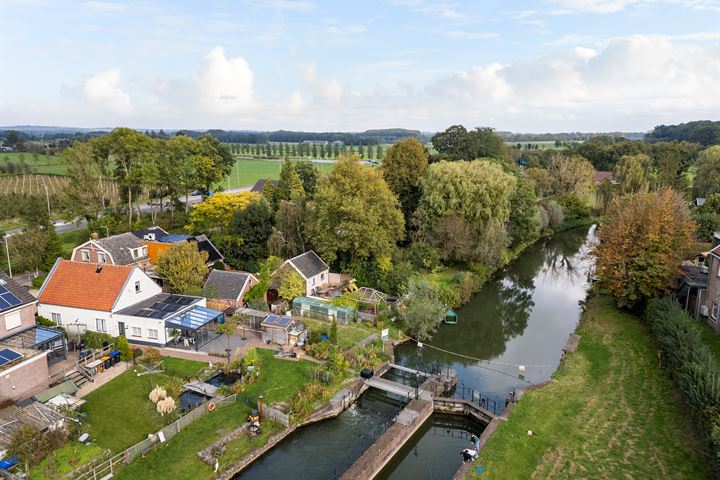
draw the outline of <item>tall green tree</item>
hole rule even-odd
[[[398,198],[404,215],[406,225],[410,224],[411,217],[418,205],[420,196],[420,180],[428,167],[428,160],[425,148],[416,138],[411,137],[398,141],[388,149],[382,161],[382,174],[389,187]]]
[[[599,228],[601,243],[595,250],[597,260],[596,267],[601,284],[609,290],[621,307],[634,307],[646,299],[673,291],[680,274],[680,266],[692,245],[695,225],[691,219],[686,200],[681,195],[669,188],[664,187],[654,193],[638,193],[616,199]]]
[[[225,252],[226,260],[235,267],[252,272],[259,270],[258,261],[267,257],[268,253],[267,243],[270,235],[273,231],[274,213],[266,200],[262,197],[250,203],[247,207],[236,212],[230,228],[230,234],[242,238],[242,242],[237,250],[233,252]]]
[[[207,252],[201,252],[194,243],[185,242],[173,245],[169,250],[160,255],[158,259],[157,270],[158,274],[167,279],[173,293],[192,295],[199,295],[202,290],[204,277],[207,273],[206,263],[208,258]]]
[[[314,196],[319,172],[312,162],[304,160],[295,162],[294,166],[297,174],[300,179],[304,192],[308,199]]]
[[[139,194],[143,185],[143,178],[141,173],[142,163],[151,159],[155,149],[152,140],[148,137],[130,128],[116,128],[108,135],[93,140],[93,152],[102,163],[109,164],[112,159],[115,165],[115,176],[122,188],[127,205],[128,223],[132,226],[133,214],[133,206],[134,194]]]
[[[593,192],[595,184],[594,176],[595,170],[590,162],[581,156],[575,155],[555,155],[548,161],[548,171],[553,178],[553,190],[556,195],[573,195],[582,199],[587,198]]]
[[[652,159],[647,155],[641,153],[636,155],[627,155],[623,156],[615,167],[613,173],[614,177],[619,183],[619,193],[624,194],[630,194],[640,192],[646,192],[652,189],[655,183]]]
[[[409,331],[412,336],[421,341],[429,340],[435,332],[444,318],[448,306],[443,305],[437,287],[429,281],[420,277],[414,277],[409,280],[407,291],[403,296],[403,304],[405,308],[402,313],[402,318]]]
[[[293,192],[298,192],[303,189],[301,178],[298,174],[293,163],[287,157],[281,167],[281,168],[277,190],[278,200],[289,200]]]
[[[433,146],[443,160],[474,160],[480,158],[493,158],[499,160],[505,160],[508,154],[503,140],[496,134],[492,128],[484,128],[478,127],[471,131],[466,130],[463,125],[453,125],[444,131],[436,133],[431,140]]]
[[[307,238],[324,260],[332,262],[340,255],[345,255],[352,261],[374,256],[379,258],[389,256],[397,241],[403,237],[404,223],[397,199],[376,169],[361,165],[358,157],[340,157],[331,171],[319,179],[315,196],[308,206],[308,221],[306,227]]]
[[[539,233],[539,224],[537,216],[536,198],[533,186],[530,182],[521,177],[517,179],[515,191],[510,201],[511,205],[511,210],[509,218],[509,232],[511,239],[511,246],[515,247],[520,244],[536,239]]]
[[[697,171],[693,181],[693,196],[705,198],[715,194],[720,193],[720,145],[715,145],[704,150],[700,155],[696,165]]]
[[[64,190],[66,201],[67,216],[73,218],[80,216],[86,219],[97,219],[104,211],[107,205],[111,205],[114,200],[113,189],[113,184],[105,164],[94,155],[92,143],[87,142],[77,142],[63,151],[62,157],[67,166],[66,174],[69,180]]]

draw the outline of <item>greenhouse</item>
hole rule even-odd
[[[355,321],[356,315],[355,309],[351,307],[345,307],[334,305],[330,302],[318,298],[310,297],[296,297],[293,301],[292,310],[293,315],[318,319],[320,320],[331,321],[334,319],[343,324],[347,324]]]

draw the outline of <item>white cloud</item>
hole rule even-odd
[[[317,77],[317,68],[315,62],[310,63],[301,65],[302,74],[302,78],[305,85],[313,94],[316,100],[324,102],[339,103],[345,93],[346,88],[337,81],[333,79],[327,80],[322,80]]]
[[[316,8],[316,6],[313,2],[304,0],[265,0],[260,3],[268,7],[285,10],[298,11],[307,11],[312,10]]]
[[[200,68],[194,78],[194,86],[199,104],[203,110],[212,113],[227,114],[250,110],[256,106],[253,91],[254,74],[243,57],[227,58],[223,47],[218,46],[203,58]]]
[[[93,103],[118,114],[129,114],[133,110],[130,96],[121,89],[119,84],[120,76],[120,71],[117,67],[109,70],[97,73],[85,79],[84,86],[84,92],[87,98]]]
[[[599,13],[601,14],[618,12],[623,10],[630,5],[639,3],[643,0],[554,0],[555,3],[568,10],[580,12]]]
[[[466,15],[457,11],[457,4],[455,3],[443,1],[423,0],[393,0],[394,4],[408,9],[414,12],[432,15],[437,17],[456,20],[466,18]]]
[[[356,34],[363,33],[367,31],[367,26],[360,24],[342,25],[331,22],[324,27],[324,32],[328,34],[335,35],[341,35]]]

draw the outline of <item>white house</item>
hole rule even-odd
[[[163,347],[173,339],[188,338],[194,348],[211,337],[214,324],[221,322],[222,312],[205,308],[205,298],[169,294],[163,293],[161,288],[138,267],[106,264],[93,265],[89,263],[69,261],[58,259],[38,293],[38,314],[49,319],[68,330],[72,334],[81,334],[87,331],[101,332],[114,336],[124,335],[130,342]]]
[[[327,286],[329,282],[329,268],[321,258],[313,251],[309,251],[288,260],[279,268],[287,266],[292,268],[299,273],[301,277],[305,280],[306,288],[306,296],[314,295],[316,290]]]

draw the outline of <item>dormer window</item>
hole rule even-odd
[[[90,260],[90,254],[89,250],[81,250],[81,255],[82,261],[89,262]]]
[[[146,256],[148,255],[147,246],[143,246],[141,250],[141,254],[142,256]]]
[[[106,254],[102,252],[98,252],[98,262],[101,263],[107,263],[107,258]]]
[[[141,291],[141,286],[140,281],[136,281],[135,284],[135,293],[140,293]]]

